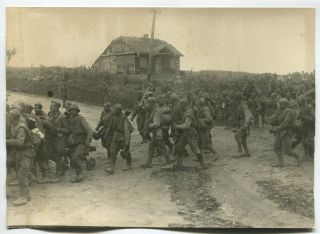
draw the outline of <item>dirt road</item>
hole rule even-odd
[[[97,140],[92,143],[99,149],[93,154],[97,161],[97,169],[87,172],[87,177],[84,182],[74,184],[70,182],[74,172],[69,170],[64,181],[57,184],[33,185],[31,189],[32,201],[24,207],[13,207],[10,201],[16,197],[17,187],[7,187],[8,203],[7,224],[12,226],[21,224],[36,225],[92,226],[187,227],[300,227],[309,228],[313,226],[313,162],[306,162],[299,168],[294,166],[294,159],[286,158],[287,167],[281,169],[269,167],[275,159],[272,149],[272,143],[273,139],[266,128],[253,129],[249,138],[249,146],[253,157],[237,159],[233,157],[236,148],[232,131],[217,126],[214,130],[214,145],[219,154],[219,159],[214,162],[208,157],[210,168],[204,171],[197,169],[197,163],[192,161],[193,155],[185,158],[186,168],[178,171],[161,169],[161,165],[164,161],[161,156],[154,160],[155,166],[151,169],[143,170],[138,166],[146,161],[147,144],[141,144],[137,131],[133,133],[131,148],[133,157],[133,170],[125,172],[121,170],[125,165],[120,156],[117,160],[117,170],[114,175],[108,176],[104,173],[105,150]],[[91,126],[95,127],[102,108],[78,103],[80,107],[82,115],[87,118]],[[48,110],[49,99],[16,93],[10,93],[9,102],[24,101],[32,103],[40,100],[44,105],[44,111]],[[302,156],[302,150],[300,145],[297,150]]]

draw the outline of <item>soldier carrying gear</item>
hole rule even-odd
[[[151,168],[152,166],[152,162],[156,148],[163,156],[164,154],[166,161],[167,164],[170,164],[170,160],[168,151],[167,151],[165,142],[163,134],[163,130],[161,127],[161,110],[156,99],[154,98],[150,98],[148,99],[151,109],[150,120],[147,122],[149,122],[149,126],[148,126],[152,133],[152,137],[150,143],[149,141],[148,153],[148,157],[147,162],[143,165],[140,166],[143,168]]]
[[[70,133],[68,139],[68,146],[69,146],[71,162],[70,163],[72,168],[74,168],[76,172],[76,178],[71,182],[79,182],[83,180],[85,176],[83,172],[82,164],[82,160],[89,148],[92,138],[93,132],[90,126],[87,122],[85,118],[79,115],[80,110],[78,106],[73,104],[69,107],[70,115]]]
[[[20,194],[19,198],[12,202],[15,205],[23,205],[27,203],[31,198],[29,190],[29,181],[32,177],[32,173],[31,171],[33,158],[35,153],[34,150],[34,146],[33,146],[31,133],[29,129],[24,123],[20,121],[20,114],[18,110],[10,110],[9,115],[11,126],[11,131],[10,138],[6,140],[6,145],[14,151],[13,156],[16,158],[17,176],[19,182],[20,190]]]
[[[142,100],[143,98],[140,93],[141,98],[140,96],[139,99],[139,103],[136,104],[134,111],[131,116],[131,121],[133,121],[136,117],[136,122],[138,130],[139,133],[142,138],[142,142],[140,143],[146,143],[147,141],[144,137],[144,127],[146,111],[146,107],[143,103]]]
[[[95,130],[99,132],[100,129],[103,124],[102,122],[104,118],[107,114],[111,112],[111,103],[109,102],[105,103],[103,106],[104,108],[102,112],[101,113],[99,122],[96,127]]]
[[[195,128],[195,124],[196,120],[194,111],[188,106],[188,100],[184,99],[180,101],[180,102],[182,114],[182,123],[180,124],[174,124],[174,128],[181,130],[182,130],[182,133],[181,138],[180,136],[176,145],[177,156],[178,156],[177,160],[176,167],[181,167],[183,162],[183,155],[185,147],[188,145],[193,153],[196,154],[201,166],[204,170],[207,166],[203,156],[198,146],[197,141],[197,132]]]
[[[199,145],[202,151],[208,151],[212,153],[212,154],[216,154],[216,151],[213,149],[211,135],[211,130],[213,127],[213,119],[211,115],[209,107],[208,107],[205,99],[200,97],[199,102],[199,109],[196,113],[197,121],[197,130],[199,138]]]
[[[297,160],[297,165],[300,166],[302,162],[298,154],[295,153],[292,149],[293,119],[294,121],[292,110],[288,107],[289,101],[285,98],[280,98],[279,103],[280,109],[272,116],[268,120],[271,124],[273,126],[270,131],[270,132],[275,134],[274,148],[276,155],[278,159],[278,163],[271,165],[274,167],[283,167],[284,165],[283,157],[283,153],[293,157]]]
[[[122,108],[121,104],[116,104],[113,108],[113,112],[110,121],[110,132],[113,133],[110,149],[110,161],[109,166],[104,170],[110,174],[114,174],[116,159],[117,155],[120,150],[122,151],[121,155],[126,155],[126,159],[127,167],[122,170],[130,170],[132,167],[132,160],[130,150],[130,144],[131,134],[133,131],[133,127],[125,115],[121,112]]]

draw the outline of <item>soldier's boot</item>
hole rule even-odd
[[[205,161],[204,157],[201,153],[197,153],[197,157],[199,162],[200,162],[200,165],[201,169],[207,169],[207,163]]]
[[[128,159],[127,157],[126,166],[123,170],[123,171],[127,171],[132,169],[132,161],[130,156]]]
[[[105,172],[109,173],[107,174],[110,175],[114,174],[115,164],[115,162],[111,159],[110,158],[109,165],[109,166],[105,168]]]
[[[179,169],[180,168],[184,167],[183,166],[183,155],[182,157],[181,153],[179,153],[175,164],[174,167]]]
[[[151,154],[149,152],[148,158],[146,163],[141,165],[141,168],[145,168],[144,169],[148,168],[152,168],[152,163],[153,155],[149,155]]]
[[[48,170],[44,170],[42,174],[42,178],[41,178],[36,181],[40,184],[50,183],[51,181],[49,178],[48,174],[49,174]]]
[[[241,154],[243,153],[243,150],[241,142],[237,141],[236,140],[238,147],[238,153]]]
[[[21,196],[19,197],[11,203],[13,203],[13,205],[17,206],[21,206],[27,204],[28,202],[28,201],[27,197],[23,197]]]
[[[64,162],[62,161],[60,162],[59,162],[55,165],[57,165],[56,171],[56,175],[55,178],[54,178],[50,181],[53,183],[57,183],[62,181],[63,179],[63,177],[65,173]]]
[[[282,152],[277,152],[276,155],[278,159],[278,162],[271,165],[273,167],[284,167],[284,164]]]
[[[242,146],[243,144],[244,154],[241,155],[241,157],[251,157],[251,156],[248,149],[247,142],[245,141],[243,141]]]
[[[80,167],[76,168],[76,176],[74,180],[71,182],[75,183],[83,181],[83,180],[85,177],[84,170],[83,172],[82,166],[78,166]]]

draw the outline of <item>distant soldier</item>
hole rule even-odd
[[[259,127],[259,117],[261,109],[261,105],[259,100],[257,92],[253,91],[252,91],[251,95],[248,101],[248,105],[251,112],[254,118],[254,123],[255,127]]]
[[[122,170],[130,170],[132,167],[132,160],[130,150],[130,145],[131,133],[133,132],[133,128],[131,124],[127,118],[122,112],[122,106],[119,104],[115,104],[113,107],[113,113],[110,125],[111,129],[114,129],[110,149],[110,153],[111,153],[109,166],[104,170],[110,174],[114,174],[116,159],[119,152],[121,149],[121,155],[125,158],[127,163],[127,167]]]
[[[307,103],[307,101],[305,98],[301,100],[302,106],[301,104],[301,109],[298,118],[302,120],[303,138],[303,149],[304,147],[305,160],[308,160],[313,159],[314,153],[314,146],[315,126],[315,112],[313,107],[311,104]]]
[[[92,138],[93,132],[90,126],[87,122],[85,118],[79,115],[80,110],[78,106],[73,104],[69,107],[70,115],[70,133],[68,139],[68,144],[70,152],[71,167],[75,169],[76,175],[75,179],[71,182],[79,182],[83,180],[85,176],[83,172],[82,161],[84,157],[86,152],[88,152],[89,148]]]
[[[267,100],[266,96],[262,94],[259,99],[261,109],[260,107],[260,113],[262,126],[266,125],[265,124],[265,121],[267,109]]]
[[[276,112],[278,108],[278,99],[277,94],[273,92],[273,94],[272,92],[270,98],[267,102],[267,112],[266,117],[269,117],[276,113]]]
[[[100,92],[102,93],[103,97],[103,104],[107,103],[109,98],[109,89],[108,85],[105,81],[103,82],[102,83],[100,87]]]
[[[15,205],[23,205],[27,203],[31,198],[29,190],[29,181],[32,176],[31,167],[32,169],[32,162],[35,154],[32,141],[31,133],[28,127],[24,123],[20,121],[20,114],[18,110],[12,110],[9,112],[11,127],[11,131],[10,138],[6,140],[7,146],[13,149],[16,160],[17,172],[17,177],[19,182],[20,190],[20,196],[12,203]]]
[[[60,97],[62,101],[63,105],[63,108],[65,108],[65,104],[67,100],[70,95],[70,90],[67,86],[65,78],[60,84],[59,87],[59,91]]]
[[[161,117],[162,111],[159,105],[154,97],[149,97],[148,100],[151,109],[151,113],[149,117],[150,118],[149,125],[150,130],[151,129],[152,133],[152,137],[150,143],[149,141],[148,158],[146,164],[142,165],[143,168],[151,168],[152,166],[152,162],[155,152],[156,148],[160,153],[160,154],[164,156],[166,160],[166,163],[169,164],[170,162],[169,154],[167,150],[165,141],[164,137],[167,137],[163,135],[166,130],[161,128]]]
[[[223,120],[225,123],[226,128],[230,128],[230,118],[229,113],[230,115],[230,109],[231,101],[226,92],[224,91],[223,90],[220,104],[220,108],[222,115]]]
[[[244,101],[244,97],[242,93],[240,92],[236,92],[235,95],[235,100],[236,104],[235,109],[234,115],[235,114],[236,127],[235,134],[235,139],[237,143],[238,147],[239,158],[240,157],[249,157],[252,155],[250,155],[247,143],[248,131],[248,127],[250,123],[250,118],[251,114],[249,110],[249,109]],[[242,154],[243,150],[244,148],[244,154],[243,152]]]
[[[193,153],[196,154],[197,158],[200,162],[201,168],[207,168],[207,166],[204,158],[198,146],[197,141],[197,132],[195,128],[195,125],[196,119],[194,111],[189,107],[188,102],[185,98],[180,101],[180,106],[182,113],[182,123],[180,124],[174,124],[174,128],[181,130],[182,130],[181,138],[180,136],[176,145],[176,149],[178,157],[176,165],[177,167],[181,167],[183,163],[183,154],[186,146],[189,145],[190,148]]]
[[[300,166],[302,162],[298,154],[295,153],[292,149],[293,122],[293,114],[292,110],[288,107],[289,101],[285,98],[280,98],[279,103],[280,109],[272,116],[268,119],[272,126],[270,132],[275,134],[274,148],[276,155],[278,159],[278,163],[271,165],[274,167],[283,167],[284,165],[283,157],[283,153],[293,157],[297,160],[298,166]]]

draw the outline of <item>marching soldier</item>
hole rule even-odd
[[[60,149],[58,136],[57,135],[57,129],[56,125],[57,121],[61,116],[62,114],[60,111],[61,104],[60,101],[56,100],[52,100],[50,106],[50,110],[48,113],[48,121],[44,121],[44,126],[46,129],[46,144],[47,152],[49,155],[49,159],[50,159],[55,162],[56,166],[56,178],[51,182],[58,182],[60,181],[61,167],[61,158],[59,150]]]
[[[132,167],[132,162],[130,150],[130,143],[131,133],[133,132],[133,128],[131,124],[127,118],[122,112],[122,106],[119,104],[115,104],[113,108],[113,113],[110,124],[110,128],[112,129],[113,134],[110,149],[110,161],[109,166],[104,170],[109,174],[114,174],[116,160],[118,152],[121,150],[121,155],[125,158],[127,163],[127,167],[122,170],[130,170]]]
[[[33,146],[31,133],[28,127],[24,123],[20,121],[20,114],[18,110],[10,110],[9,115],[11,126],[11,131],[10,138],[6,140],[7,146],[13,149],[15,158],[16,158],[17,176],[19,182],[20,190],[20,196],[12,203],[15,205],[25,205],[31,198],[29,190],[29,181],[32,176],[31,167],[32,169],[32,164],[35,152]]]
[[[141,166],[143,168],[151,168],[152,166],[152,162],[156,148],[160,153],[160,154],[165,156],[166,162],[168,165],[170,162],[169,153],[168,153],[164,137],[165,137],[163,133],[167,130],[166,129],[162,129],[161,126],[161,117],[162,111],[159,106],[155,98],[151,96],[148,100],[151,110],[149,125],[150,130],[151,129],[152,133],[152,137],[150,143],[149,141],[148,156],[147,163]]]
[[[178,155],[176,166],[181,167],[183,163],[183,154],[186,146],[189,145],[190,148],[193,153],[196,154],[198,160],[199,160],[200,164],[203,169],[207,168],[207,166],[204,158],[198,146],[197,141],[197,132],[195,128],[195,125],[196,119],[194,111],[188,106],[188,102],[185,98],[180,101],[180,107],[183,114],[182,115],[182,123],[180,124],[174,124],[174,128],[181,130],[182,130],[182,134],[177,143],[176,146],[177,155]]]
[[[83,180],[85,176],[83,172],[82,164],[82,160],[85,154],[89,149],[90,144],[92,139],[93,132],[90,126],[87,122],[85,118],[79,115],[80,110],[78,106],[73,104],[69,107],[70,115],[70,130],[68,140],[68,144],[70,152],[71,167],[75,169],[76,175],[75,179],[71,182],[79,182]]]
[[[301,109],[298,118],[302,121],[303,141],[302,140],[304,150],[305,158],[305,160],[308,160],[313,159],[314,151],[314,146],[315,126],[315,114],[313,106],[307,103],[307,101],[305,98],[301,100],[302,106],[301,104]]]
[[[272,116],[269,119],[272,126],[270,132],[275,134],[274,148],[276,155],[278,159],[278,163],[271,165],[274,167],[284,167],[283,153],[295,158],[299,167],[302,162],[298,154],[295,153],[292,149],[293,122],[293,115],[292,110],[288,107],[289,101],[285,98],[280,98],[279,103],[280,109]]]
[[[141,98],[139,98],[139,102],[136,106],[134,112],[132,113],[131,120],[132,122],[136,117],[136,122],[138,130],[139,133],[142,138],[142,142],[140,143],[146,143],[147,141],[144,136],[144,132],[145,116],[146,113],[145,109],[146,109],[144,104],[142,102],[142,95]]]
[[[210,109],[209,108],[206,104],[206,100],[204,98],[200,98],[199,101],[199,109],[197,112],[197,119],[198,121],[197,128],[199,139],[199,145],[202,151],[208,151],[212,153],[212,154],[216,154],[216,152],[213,148],[212,144],[211,133],[210,133],[214,123],[212,118]]]
[[[236,104],[235,109],[234,115],[235,114],[236,127],[235,134],[235,139],[237,143],[238,147],[238,152],[240,157],[249,157],[252,155],[250,155],[247,143],[248,129],[248,127],[250,123],[251,117],[250,119],[251,114],[248,107],[246,105],[243,100],[244,98],[242,93],[240,92],[236,92],[235,95],[235,100]],[[244,148],[244,154],[243,152],[242,154],[243,150]]]

